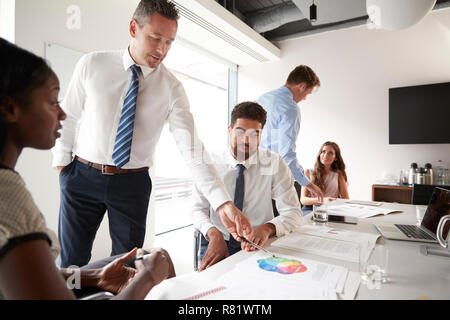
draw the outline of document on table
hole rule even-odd
[[[345,201],[345,203],[354,204],[364,205],[373,206],[380,206],[383,204],[380,202],[369,201],[357,200],[348,200],[350,201]]]
[[[367,218],[381,214],[386,215],[393,212],[399,212],[399,210],[373,206],[345,203],[347,204],[341,204],[335,205],[331,204],[322,206],[322,208],[326,210],[329,214],[344,216],[348,216],[358,218]]]
[[[315,300],[354,299],[359,285],[360,278],[354,276],[354,272],[349,272],[347,268],[303,258],[298,256],[288,256],[284,255],[275,259],[271,256],[259,251],[252,254],[246,259],[238,263],[217,279],[212,279],[202,272],[195,272],[165,280],[150,291],[145,299],[164,299],[207,300],[211,299],[232,300],[269,300],[306,299]]]
[[[374,247],[379,235],[375,234],[364,233],[338,229],[334,228],[313,226],[303,226],[297,231],[281,238],[273,242],[272,246],[285,248],[301,252],[309,253],[352,262],[359,262],[359,244],[368,244],[368,251]]]
[[[243,274],[239,272],[233,271],[225,274],[213,284],[203,290],[185,298],[187,300],[337,300],[337,293],[322,287],[305,286],[299,287],[297,285],[284,282],[273,282],[258,278],[252,275]]]
[[[163,281],[152,289],[146,296],[145,300],[179,300],[184,299],[189,296],[199,292],[203,292],[205,288],[211,286],[212,281],[199,272],[192,272],[179,276],[174,277]]]
[[[369,243],[374,245],[380,236],[379,234],[362,232],[348,230],[337,228],[333,228],[326,226],[305,225],[298,228],[296,232],[325,238],[357,243],[360,244],[365,244]]]
[[[238,263],[233,269],[226,273],[208,288],[186,298],[189,299],[273,299],[338,299],[338,294],[343,294],[348,272],[347,268],[292,256],[273,257],[264,253],[258,252],[245,260]],[[354,293],[349,293],[349,297],[354,297]]]

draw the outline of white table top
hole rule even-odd
[[[430,247],[440,248],[438,244],[426,244],[418,242],[386,240],[380,237],[377,241],[385,244],[389,251],[388,273],[389,281],[377,289],[370,289],[361,283],[355,299],[415,299],[419,298],[440,299],[450,299],[450,258],[439,256],[421,254],[420,247],[426,245]],[[214,281],[241,261],[254,254],[254,252],[241,251],[225,259],[204,271],[164,281],[160,288],[156,287],[152,290],[154,294],[149,295],[150,298],[161,298],[178,299],[168,292],[181,286],[190,286],[194,277],[198,286],[209,281]],[[337,228],[379,234],[372,224],[376,222],[400,223],[417,224],[416,211],[417,206],[391,203],[383,203],[383,207],[401,210],[401,213],[394,213],[384,216],[378,216],[365,219],[360,219],[357,225],[338,223],[328,223],[328,226]],[[351,271],[358,272],[359,268],[358,264],[311,254],[302,253],[302,257],[326,263],[344,266]],[[269,245],[275,238],[264,247],[273,252],[281,254],[292,255],[293,251],[276,247]],[[306,223],[311,223],[309,216],[305,216]],[[424,213],[426,206],[418,206]],[[345,200],[339,199],[335,203],[343,202]]]

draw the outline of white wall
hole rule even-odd
[[[318,92],[310,95],[308,100],[300,103],[302,117],[300,134],[297,143],[298,159],[304,168],[312,168],[321,144],[327,140],[334,141],[340,145],[347,168],[350,197],[354,199],[371,200],[371,184],[385,172],[398,176],[401,169],[407,169],[412,161],[422,166],[428,161],[434,165],[440,159],[450,165],[450,144],[406,145],[388,145],[388,88],[450,81],[450,8],[438,11],[434,11],[418,24],[405,30],[392,32],[380,30],[371,30],[363,26],[283,41],[279,43],[282,53],[281,61],[243,67],[239,68],[239,101],[255,100],[260,94],[283,85],[289,73],[295,66],[302,64],[309,65],[318,75],[322,84]],[[424,114],[423,121],[431,121],[435,115]]]
[[[0,0],[0,37],[1,37],[13,43],[15,39],[15,33],[14,35],[15,27],[14,29],[15,23],[15,14],[14,16],[15,8],[15,0]]]
[[[15,43],[20,46],[44,57],[45,53],[45,42],[55,43],[82,52],[89,52],[98,50],[123,49],[127,47],[129,40],[128,25],[138,0],[26,0],[16,0],[15,29]],[[56,232],[58,227],[59,204],[60,200],[58,175],[57,171],[51,168],[52,152],[25,149],[17,165],[16,169],[23,177],[34,199],[44,216],[49,227]],[[111,248],[111,241],[109,235],[107,218],[105,218],[97,234],[92,254],[92,260],[99,259],[110,255]],[[147,233],[144,247],[151,247],[152,241],[153,217],[151,204],[147,221]]]

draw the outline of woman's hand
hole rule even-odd
[[[150,250],[150,254],[144,255],[144,252],[141,248],[137,250],[137,257],[144,256],[144,258],[140,260],[136,260],[135,263],[137,274],[143,274],[150,282],[151,280],[153,286],[157,285],[164,280],[175,276],[174,266],[169,255],[167,251],[161,248]]]
[[[134,277],[138,271],[130,267],[125,266],[126,262],[133,258],[135,256],[138,249],[134,248],[133,250],[119,258],[116,259],[101,269],[100,278],[98,283],[98,287],[106,291],[116,294],[123,290]]]
[[[334,197],[324,197],[323,200],[323,204],[326,204],[335,200],[337,199]]]

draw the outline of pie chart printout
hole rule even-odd
[[[286,258],[276,257],[268,257],[268,258],[256,260],[260,268],[266,271],[274,272],[278,272],[278,273],[287,275],[297,273],[302,273],[308,270],[299,260],[295,260]]]

